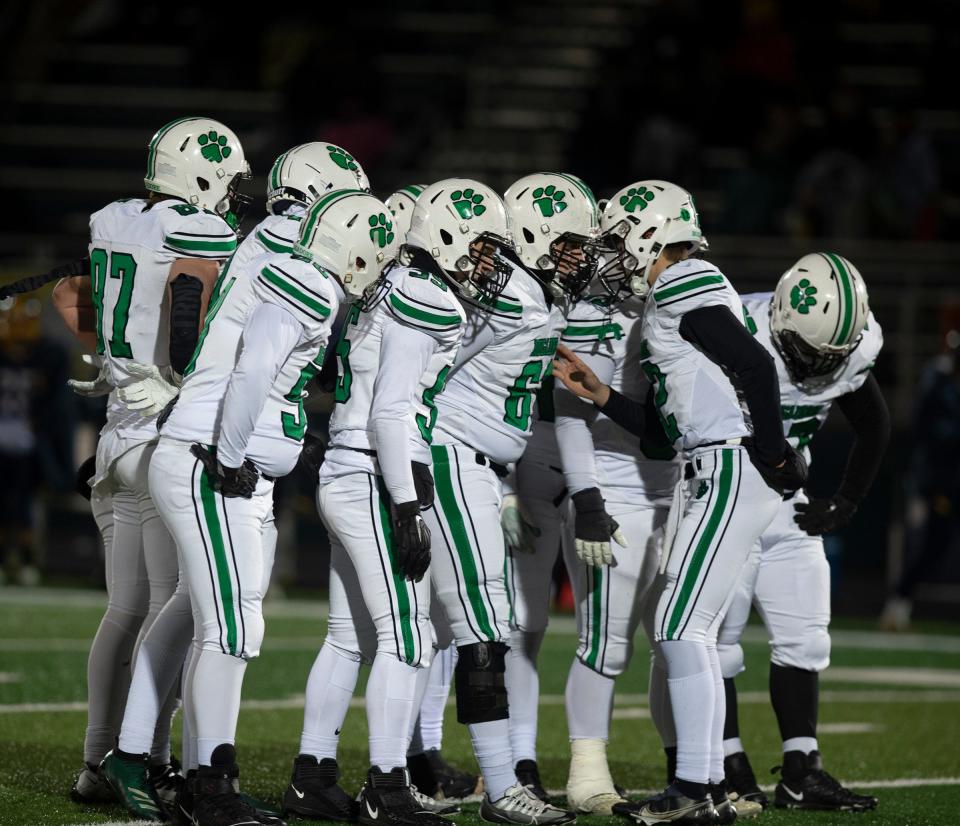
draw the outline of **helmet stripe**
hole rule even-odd
[[[358,194],[363,195],[367,194],[361,190],[355,189],[348,189],[346,190],[336,190],[326,194],[322,197],[312,206],[308,212],[306,221],[300,232],[298,242],[302,243],[306,243],[315,230],[315,227],[321,215],[329,206],[345,197]]]
[[[842,294],[842,319],[839,332],[833,344],[840,345],[845,344],[853,329],[853,316],[855,309],[855,301],[851,279],[844,265],[842,258],[832,253],[826,253],[827,257],[833,264],[837,270]]]
[[[425,187],[422,185],[408,185],[403,187],[399,190],[405,192],[410,195],[415,201],[423,191]]]
[[[161,127],[155,134],[150,142],[148,152],[148,157],[147,178],[155,178],[156,149],[161,139],[174,127],[183,123],[194,120],[199,120],[199,117],[191,116],[174,120]]]
[[[555,173],[567,180],[579,189],[584,195],[591,205],[598,224],[599,222],[599,210],[597,201],[590,187],[578,177],[565,173]]]
[[[289,152],[284,152],[278,157],[270,171],[270,186],[271,190],[276,190],[280,188],[280,174],[283,164],[288,156]]]

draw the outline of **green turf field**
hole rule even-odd
[[[848,626],[835,634],[833,665],[824,677],[820,740],[829,770],[855,787],[873,788],[881,802],[876,813],[857,815],[767,811],[758,822],[769,824],[887,824],[891,826],[960,825],[960,628],[941,625],[927,633],[895,638]],[[67,795],[83,752],[86,651],[101,614],[103,596],[97,593],[0,590],[0,824],[74,824],[128,822],[121,808],[83,808],[70,802]],[[301,719],[301,697],[310,665],[323,638],[322,605],[305,601],[270,603],[263,655],[248,668],[238,738],[244,790],[267,800],[278,801],[297,750]],[[632,670],[621,679],[609,752],[615,779],[634,791],[659,787],[663,771],[658,741],[645,707],[646,656],[637,656]],[[544,783],[551,789],[564,788],[568,756],[562,692],[575,640],[570,617],[558,617],[541,654],[542,693],[539,758]],[[766,645],[758,629],[752,629],[746,648],[748,671],[740,678],[742,734],[761,782],[767,782],[766,768],[778,763],[778,736],[766,696]],[[366,768],[366,721],[361,706],[350,711],[343,735],[341,759],[346,789],[357,790]],[[474,765],[466,732],[448,707],[444,749],[449,760],[464,766]],[[471,826],[479,822],[474,805],[456,820]],[[580,818],[601,826],[622,821],[600,818]]]

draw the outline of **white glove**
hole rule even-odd
[[[166,376],[158,367],[129,361],[125,366],[126,371],[133,376],[138,377],[138,380],[117,390],[117,398],[130,410],[135,411],[145,418],[149,418],[161,412],[179,392],[179,382],[175,374],[170,370],[166,370]]]
[[[507,549],[510,554],[521,552],[531,554],[535,552],[534,539],[540,536],[541,532],[533,523],[533,521],[522,502],[516,494],[508,494],[503,496],[501,508],[501,524]]]
[[[604,501],[598,488],[591,488],[576,493],[571,497],[575,510],[575,550],[578,558],[588,565],[594,566],[609,565],[613,560],[610,538],[621,547],[627,547],[627,543],[616,521],[606,512]]]
[[[82,397],[91,398],[108,395],[114,387],[107,379],[107,368],[106,361],[100,356],[85,354],[81,357],[85,364],[98,369],[98,375],[91,381],[83,381],[75,379],[69,379],[67,383],[71,390]]]
[[[597,567],[610,564],[613,560],[613,556],[610,542],[601,542],[576,539],[575,544],[576,553],[579,559],[588,565]],[[627,547],[626,539],[618,528],[610,537],[622,548]]]

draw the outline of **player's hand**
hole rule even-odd
[[[606,512],[604,501],[598,488],[590,488],[571,495],[575,510],[575,547],[578,558],[588,565],[594,566],[609,565],[613,559],[610,541],[611,537],[620,547],[626,547],[627,543],[616,521]]]
[[[92,493],[90,481],[95,475],[96,471],[96,456],[92,455],[85,460],[80,466],[77,471],[75,479],[75,491],[89,501],[91,498]]]
[[[798,490],[806,483],[808,474],[807,464],[803,455],[787,444],[783,460],[775,466],[763,461],[756,453],[752,442],[748,441],[745,446],[752,463],[763,478],[767,485],[782,495]]]
[[[253,463],[246,459],[239,468],[232,468],[222,465],[213,453],[200,444],[192,444],[191,453],[201,461],[207,472],[212,488],[227,498],[251,498],[259,480],[259,473]]]
[[[535,552],[534,540],[542,534],[536,526],[519,497],[515,494],[508,494],[503,497],[501,508],[501,525],[507,550],[510,554],[521,553],[527,553],[531,554]]]
[[[420,515],[420,505],[418,501],[410,501],[393,506],[393,534],[398,569],[405,578],[418,583],[428,570],[431,558],[431,533]]]
[[[98,369],[98,375],[91,381],[84,381],[73,379],[68,380],[67,384],[75,393],[83,397],[91,398],[108,395],[114,387],[107,379],[107,365],[105,360],[99,356],[84,354],[81,359],[87,364]]]
[[[169,378],[156,366],[129,361],[125,366],[126,371],[136,379],[133,383],[117,388],[117,398],[130,410],[135,411],[145,418],[149,418],[161,412],[179,392],[179,386],[175,376],[171,371],[167,371]]]
[[[327,448],[327,440],[307,432],[304,437],[303,447],[298,461],[311,476],[315,484],[324,459]]]
[[[608,401],[610,391],[608,386],[601,382],[592,369],[569,348],[562,344],[557,347],[557,358],[553,361],[552,374],[559,379],[569,391],[580,397],[593,402],[601,408]]]
[[[847,525],[857,511],[857,504],[838,494],[828,499],[814,499],[807,503],[797,503],[795,507],[796,513],[793,519],[803,531],[812,536],[816,536],[834,532]]]

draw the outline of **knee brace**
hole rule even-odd
[[[505,685],[505,659],[508,648],[506,644],[498,642],[482,642],[458,647],[458,659],[455,669],[455,680],[458,721],[464,724],[487,722],[505,719],[509,717],[507,693]]]
[[[722,675],[724,679],[732,679],[745,670],[743,649],[739,643],[728,644],[720,642],[717,646],[718,655],[720,663]]]

